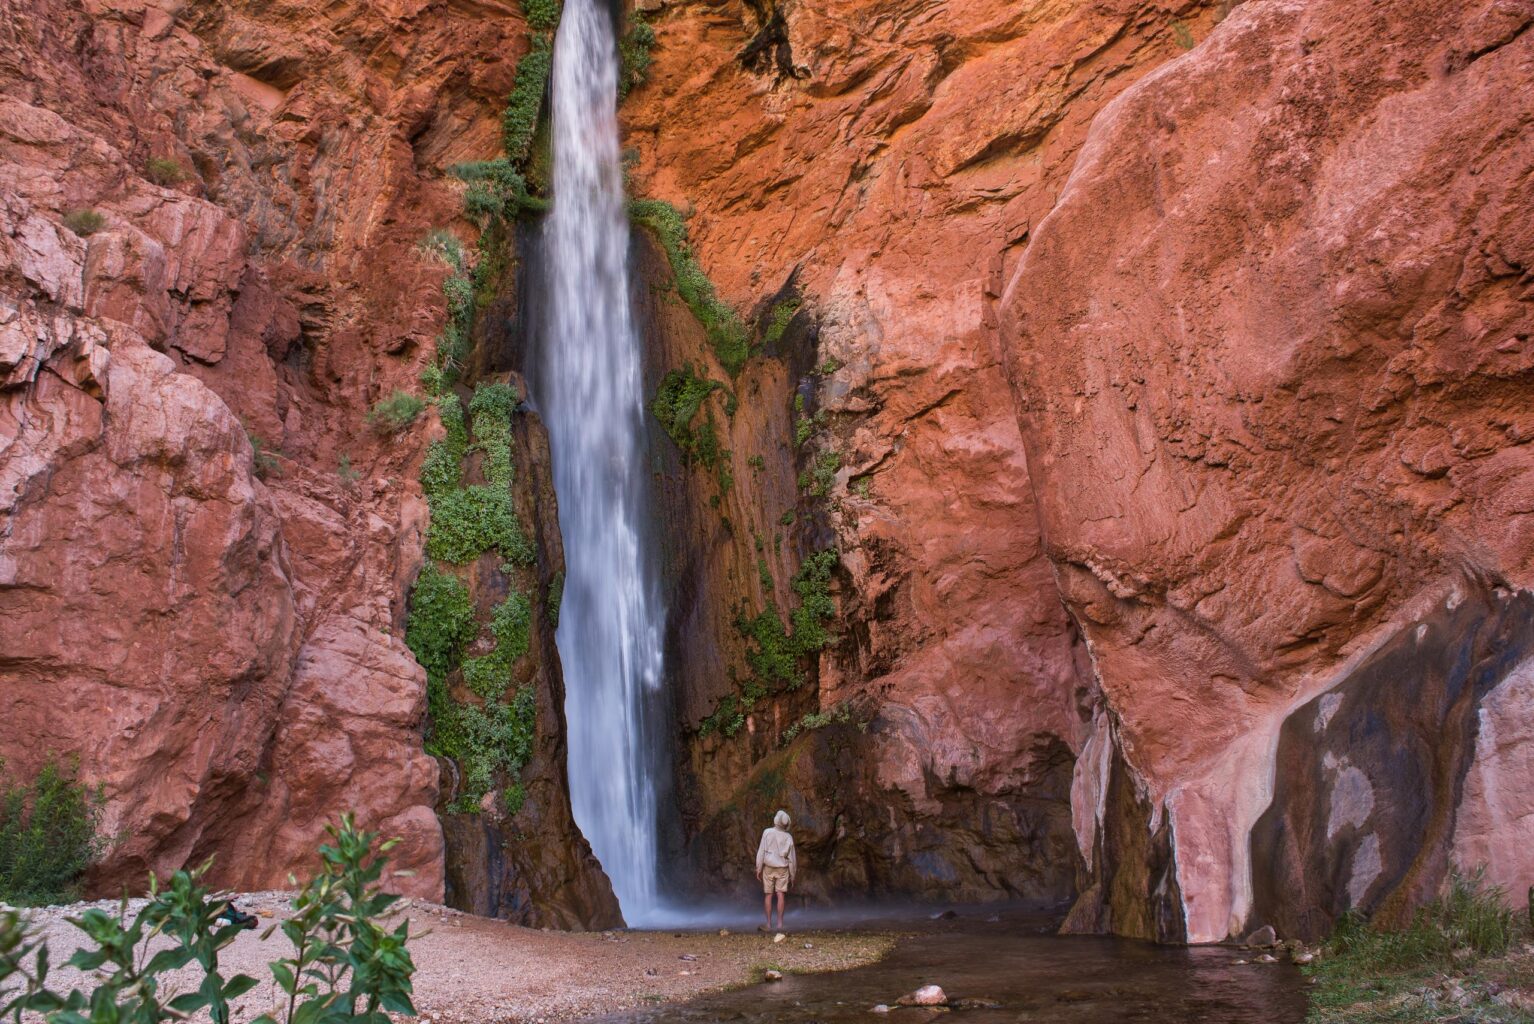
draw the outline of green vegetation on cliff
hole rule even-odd
[[[511,422],[520,402],[515,388],[503,383],[482,383],[469,401],[472,436],[459,397],[450,391],[436,399],[446,436],[429,447],[420,478],[431,510],[426,543],[428,558],[411,596],[406,641],[428,674],[429,752],[458,762],[464,777],[454,809],[472,814],[502,771],[511,779],[503,794],[504,805],[512,814],[521,806],[523,791],[516,777],[531,755],[535,723],[533,691],[523,687],[509,702],[504,698],[512,685],[514,664],[531,649],[532,604],[526,595],[514,590],[493,610],[487,627],[494,644],[489,652],[466,658],[467,649],[481,633],[467,584],[437,563],[465,565],[494,550],[503,559],[502,572],[532,564],[535,554],[515,511]],[[485,483],[463,486],[463,461],[477,453]],[[478,701],[454,698],[447,677],[461,667],[464,685]]]
[[[480,385],[470,405],[474,420],[475,443],[471,447],[458,397],[450,393],[438,399],[438,409],[448,436],[430,445],[420,478],[431,510],[426,546],[429,557],[455,564],[466,564],[493,548],[510,564],[529,565],[535,556],[515,510],[511,489],[513,478],[510,453],[510,415],[517,402],[514,391],[506,384]],[[461,485],[461,462],[472,450],[483,453],[482,468],[487,484]]]
[[[533,141],[539,124],[553,60],[552,31],[534,34],[530,50],[518,62],[512,89],[502,116],[503,145],[507,158],[515,169],[524,169],[531,155]]]
[[[73,769],[66,769],[51,759],[45,762],[34,778],[27,782],[0,773],[0,902],[21,906],[66,902],[79,897],[79,882],[87,867],[106,847],[98,832],[103,794],[83,786]]]
[[[628,211],[632,220],[651,231],[667,256],[678,293],[700,323],[720,363],[731,376],[738,374],[749,358],[749,341],[744,324],[730,306],[718,298],[713,285],[699,263],[689,241],[686,220],[672,204],[656,199],[631,199]]]
[[[687,363],[679,370],[671,370],[666,373],[650,405],[651,411],[667,434],[687,460],[699,456],[699,440],[692,426],[708,397],[721,386],[717,381],[697,376],[693,364]],[[717,443],[713,451],[717,456]]]
[[[726,695],[698,728],[702,735],[718,732],[732,738],[744,724],[745,718],[761,699],[772,693],[795,690],[804,683],[802,662],[831,644],[832,637],[826,625],[836,616],[835,602],[830,593],[831,578],[838,563],[836,551],[828,549],[813,554],[802,563],[791,584],[800,604],[790,613],[788,628],[774,605],[751,617],[740,614],[735,626],[747,640],[746,661],[751,674],[738,693]]]
[[[469,689],[485,700],[497,699],[508,689],[512,681],[512,666],[530,649],[531,607],[525,595],[513,591],[494,611],[489,629],[496,642],[490,653],[466,659],[463,664],[463,679]]]
[[[649,68],[652,62],[650,51],[656,41],[654,29],[645,18],[643,12],[636,9],[629,14],[628,27],[619,42],[620,69],[618,84],[618,93],[620,101],[633,89],[641,85],[647,80]]]
[[[367,422],[374,431],[381,434],[393,434],[403,430],[412,425],[426,406],[425,401],[414,395],[397,389],[388,396],[375,403],[368,413]]]
[[[705,401],[714,391],[724,387],[719,382],[697,376],[693,364],[687,363],[679,370],[668,371],[658,388],[650,406],[652,412],[681,453],[685,464],[699,464],[713,472],[719,491],[712,502],[717,507],[721,496],[728,494],[734,482],[730,466],[731,452],[723,448],[712,412],[704,410]],[[701,414],[705,418],[701,424],[696,422]]]

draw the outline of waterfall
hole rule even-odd
[[[663,612],[650,528],[641,355],[633,321],[626,260],[630,236],[620,166],[616,106],[617,57],[613,25],[600,0],[566,0],[555,43],[553,69],[553,207],[545,222],[542,249],[547,290],[541,361],[536,372],[537,401],[550,431],[554,479],[567,566],[557,637],[566,689],[570,791],[575,818],[610,878],[628,924],[642,924],[658,912],[657,792],[667,767],[656,710],[661,704]]]

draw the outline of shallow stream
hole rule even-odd
[[[1235,949],[1208,947],[1178,948],[1111,938],[1057,936],[1039,922],[1010,916],[998,921],[966,915],[951,921],[873,925],[901,932],[901,940],[886,959],[870,966],[839,973],[797,976],[703,997],[683,1004],[633,1010],[601,1018],[602,1024],[691,1024],[695,1022],[878,1022],[908,1024],[940,1018],[953,1024],[1014,1024],[1025,1021],[1055,1024],[1118,1024],[1122,1022],[1157,1022],[1163,1024],[1301,1024],[1306,1014],[1305,979],[1292,964],[1237,964],[1253,954]],[[951,1001],[975,1001],[958,1009],[894,1008],[898,997],[925,984],[940,984]],[[813,941],[813,934],[790,933],[787,942]],[[893,1007],[888,1017],[870,1012],[879,1003]]]

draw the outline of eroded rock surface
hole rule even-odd
[[[0,716],[9,724],[0,748],[9,768],[26,774],[47,756],[79,757],[82,777],[105,785],[107,831],[119,837],[92,882],[106,891],[215,855],[214,879],[242,888],[285,884],[289,871],[306,872],[326,821],[354,808],[362,825],[404,838],[394,857],[403,891],[441,898],[444,840],[435,816],[438,768],[420,749],[425,676],[403,643],[404,595],[419,560],[425,510],[415,483],[419,433],[378,438],[363,423],[368,405],[397,386],[410,387],[440,322],[442,267],[416,250],[428,228],[455,220],[458,202],[441,174],[445,164],[494,152],[498,114],[525,31],[513,4],[332,6],[48,1],[4,4],[0,39],[0,547]]]
[[[1534,11],[1527,3],[1307,3],[1270,0],[1241,4],[1201,46],[1139,84],[1099,114],[1057,207],[1038,228],[1002,301],[1004,334],[1045,544],[1067,606],[1083,631],[1125,755],[1154,806],[1169,817],[1189,938],[1207,940],[1242,933],[1255,907],[1283,932],[1313,933],[1343,908],[1401,910],[1433,891],[1447,869],[1456,812],[1466,821],[1460,852],[1493,862],[1494,878],[1528,872],[1528,853],[1487,842],[1484,824],[1507,811],[1486,783],[1526,753],[1488,736],[1463,808],[1453,806],[1475,745],[1473,704],[1527,658],[1527,638],[1498,611],[1530,585],[1534,423],[1526,400],[1534,366],[1531,203]],[[1310,887],[1291,913],[1319,915],[1309,923],[1278,915],[1299,877]],[[1399,744],[1427,730],[1426,748],[1408,754]]]

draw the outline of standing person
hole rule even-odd
[[[789,831],[791,820],[786,811],[780,809],[775,815],[772,826],[763,831],[756,857],[756,876],[763,885],[765,924],[758,930],[767,931],[772,929],[772,909],[774,892],[777,899],[777,928],[782,929],[787,890],[794,880],[797,869],[795,842]]]

